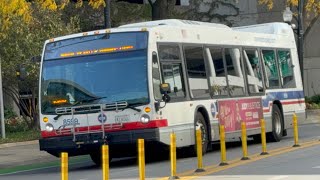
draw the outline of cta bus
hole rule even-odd
[[[291,120],[294,113],[298,116],[300,122],[305,120],[305,105],[303,89],[293,29],[285,23],[272,23],[232,28],[221,24],[207,23],[194,21],[170,19],[124,25],[120,27],[76,34],[50,39],[45,42],[41,63],[40,90],[39,95],[41,130],[40,149],[56,156],[62,151],[69,152],[70,156],[89,154],[95,163],[100,163],[101,156],[100,146],[107,143],[110,147],[110,157],[120,157],[135,152],[137,138],[142,138],[148,143],[166,146],[170,145],[170,133],[174,132],[177,137],[177,147],[188,147],[192,150],[195,144],[195,129],[200,128],[202,133],[203,153],[209,149],[212,142],[219,140],[219,125],[224,125],[227,138],[236,138],[241,136],[240,122],[246,122],[248,136],[260,139],[260,119],[265,118],[267,137],[273,141],[280,141],[286,134],[286,130],[292,126]]]

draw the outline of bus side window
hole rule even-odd
[[[262,54],[264,63],[266,76],[267,80],[266,86],[270,88],[278,87],[280,86],[278,69],[276,61],[275,53],[274,50],[262,50]]]
[[[289,50],[278,50],[277,55],[278,53],[278,61],[279,67],[281,74],[282,79],[283,87],[288,88],[294,88],[295,86],[295,84],[293,74],[293,66],[291,57],[290,52]]]
[[[223,96],[227,96],[228,94],[227,84],[225,68],[223,57],[223,53],[222,48],[209,48],[212,60],[209,62],[212,71],[210,75],[210,80],[211,90],[212,96],[216,96],[218,95]],[[210,60],[210,55],[209,58]]]
[[[180,53],[180,47],[177,45],[159,45],[159,51],[158,49],[162,71],[162,75],[164,83],[169,83],[171,88],[171,93],[167,94],[172,98],[177,97],[185,97],[185,89],[183,80],[182,61]]]
[[[184,48],[187,70],[189,84],[191,92],[191,96],[195,98],[205,98],[210,97],[209,90],[207,75],[205,63],[203,53],[203,48],[201,47],[192,47],[188,46]]]
[[[153,91],[155,100],[161,100],[162,98],[162,96],[160,90],[161,78],[159,70],[159,66],[158,61],[157,54],[158,53],[154,52],[152,54],[152,75],[153,87]]]
[[[245,95],[245,83],[243,74],[242,70],[241,59],[240,50],[237,48],[226,48],[225,51],[225,57],[227,68],[228,86],[229,92],[231,96],[238,96]]]
[[[263,79],[262,67],[260,62],[258,50],[254,49],[246,49],[248,50],[243,50],[244,60],[244,65],[246,72],[247,76],[247,80],[249,87],[249,93],[256,93],[263,92],[263,82],[262,77]]]

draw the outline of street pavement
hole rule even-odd
[[[20,166],[27,166],[36,163],[47,163],[55,161],[55,162],[59,161],[59,158],[57,158],[51,155],[46,152],[42,151],[39,150],[39,146],[38,141],[28,141],[30,142],[13,143],[0,145],[0,173],[1,175],[1,170],[15,167]],[[319,110],[317,111],[309,111],[307,121],[299,124],[320,123],[320,112]]]

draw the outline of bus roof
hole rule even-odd
[[[148,29],[156,29],[164,27],[170,27],[179,29],[184,28],[193,28],[198,27],[207,29],[228,31],[245,32],[261,34],[287,35],[290,35],[292,32],[291,26],[285,23],[280,23],[280,22],[260,24],[247,26],[235,27],[231,28],[225,25],[221,24],[204,22],[187,20],[171,19],[167,19],[165,20],[151,21],[136,23],[129,24],[120,26],[115,28],[98,30],[94,31],[87,32],[68,35],[59,37],[52,39],[46,41],[46,43],[66,39],[84,36],[98,34],[102,34],[108,32],[120,32],[141,31],[145,31]]]

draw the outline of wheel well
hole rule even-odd
[[[283,108],[281,102],[279,100],[275,100],[274,102],[273,100],[273,104],[277,105],[279,108],[281,112],[283,127],[284,129],[285,125],[284,123],[286,122],[284,121]]]
[[[209,139],[210,142],[211,140],[211,127],[209,122],[209,118],[207,110],[203,107],[199,107],[196,112],[200,112],[203,116],[205,120],[206,126],[207,124],[207,128]]]

